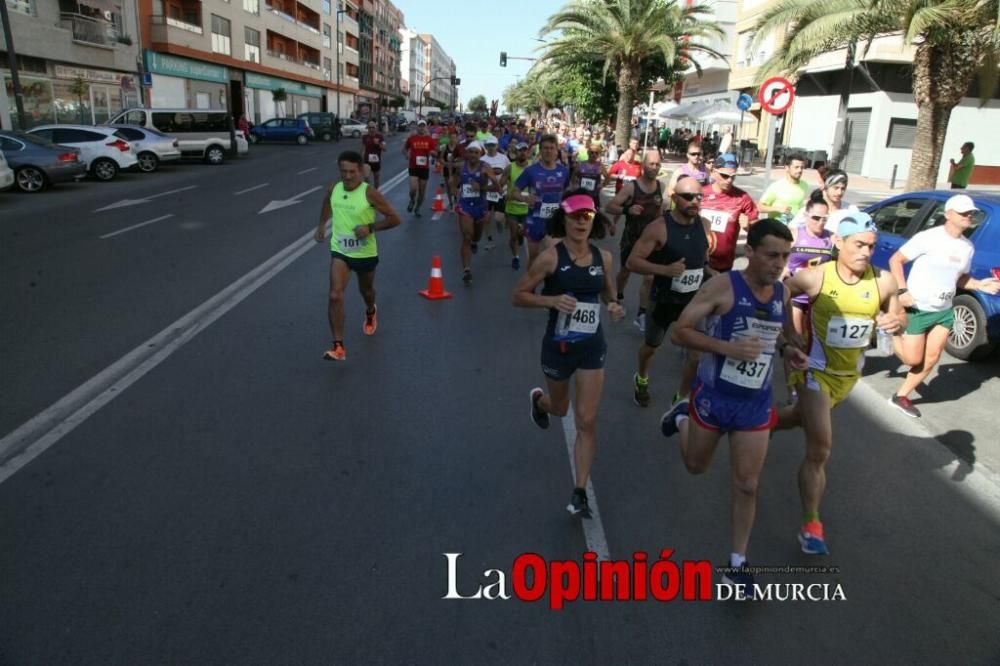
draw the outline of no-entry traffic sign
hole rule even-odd
[[[769,113],[776,115],[784,114],[790,107],[795,97],[794,87],[791,81],[782,77],[772,77],[764,82],[760,89],[758,98],[762,108]]]

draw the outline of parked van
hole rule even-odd
[[[108,124],[128,124],[153,129],[176,138],[183,157],[199,157],[212,164],[221,164],[230,148],[230,114],[223,110],[189,109],[165,109],[133,108],[124,111],[110,120]],[[237,153],[241,155],[248,153],[248,140],[238,128],[236,134]]]

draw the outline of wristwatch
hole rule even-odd
[[[896,295],[899,296],[904,295],[902,294],[908,293],[909,289],[904,287],[897,290]]]

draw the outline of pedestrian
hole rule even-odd
[[[365,165],[366,175],[366,180],[370,179],[373,186],[376,190],[380,187],[381,177],[381,158],[386,145],[385,138],[383,134],[377,131],[376,125],[374,121],[370,121],[367,125],[367,132],[362,138],[363,154]]]
[[[338,156],[340,180],[330,186],[321,210],[321,219],[314,235],[315,241],[320,244],[325,240],[327,221],[331,223],[331,253],[330,286],[328,302],[328,317],[333,339],[332,348],[323,354],[325,360],[346,361],[346,350],[344,346],[344,293],[352,272],[358,273],[359,290],[366,305],[364,335],[373,336],[377,327],[377,313],[374,284],[376,267],[379,261],[376,234],[400,225],[400,216],[382,194],[363,180],[363,158],[358,152],[346,151]],[[384,217],[376,222],[376,212],[381,213]]]
[[[996,278],[974,279],[969,273],[974,252],[974,244],[963,234],[973,225],[973,219],[982,213],[969,196],[962,194],[953,196],[945,203],[945,224],[918,233],[901,246],[890,259],[889,266],[900,288],[897,292],[901,305],[907,308],[908,324],[903,334],[894,338],[895,351],[900,360],[910,368],[901,386],[888,401],[906,415],[916,418],[921,415],[908,396],[925,380],[938,361],[954,324],[953,299],[957,289],[981,292],[994,295],[1000,292],[1000,282]],[[902,266],[910,261],[913,265],[907,277]]]
[[[238,121],[238,129],[243,133],[244,137],[249,139],[251,127],[249,122],[245,114],[240,114]]]
[[[548,308],[548,321],[542,341],[541,364],[548,390],[536,386],[530,392],[530,412],[533,423],[539,428],[548,429],[550,415],[564,417],[570,409],[570,379],[575,375],[575,395],[574,416],[576,435],[574,446],[575,473],[574,486],[567,510],[574,516],[591,518],[586,488],[597,449],[596,425],[603,387],[607,347],[601,321],[601,302],[605,303],[612,321],[620,320],[625,313],[615,300],[611,279],[612,259],[610,252],[598,248],[592,241],[603,237],[606,224],[587,191],[577,190],[569,193],[548,221],[548,233],[559,241],[539,254],[515,288],[512,300],[516,307]],[[535,293],[538,285],[544,282],[542,294]]]
[[[950,183],[951,181],[951,189],[964,189],[968,186],[975,164],[975,159],[973,153],[975,143],[967,142],[961,146],[960,151],[962,156],[958,162],[953,159],[950,160],[951,168]]]
[[[731,127],[727,127],[719,143],[718,152],[721,154],[729,153],[732,146],[733,138],[733,132]]]
[[[788,224],[792,221],[802,207],[809,195],[809,188],[802,178],[805,165],[805,157],[797,152],[789,158],[785,168],[785,176],[771,183],[762,195],[758,203],[759,212]]]

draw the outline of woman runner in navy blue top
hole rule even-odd
[[[585,488],[596,452],[596,418],[603,388],[604,364],[607,349],[601,323],[601,301],[607,304],[607,312],[615,322],[624,316],[624,309],[616,302],[612,278],[612,257],[608,251],[598,249],[590,240],[604,237],[606,219],[596,211],[592,196],[584,190],[576,190],[565,198],[548,223],[548,235],[562,240],[539,254],[515,289],[513,299],[514,306],[549,308],[549,317],[542,343],[541,362],[549,392],[537,387],[530,391],[531,418],[538,427],[545,429],[549,424],[549,414],[565,416],[569,409],[570,377],[576,375],[575,425],[577,433],[575,447],[576,479],[571,501],[567,508],[571,514],[589,518],[590,514]],[[545,284],[541,294],[534,293],[541,282]]]

